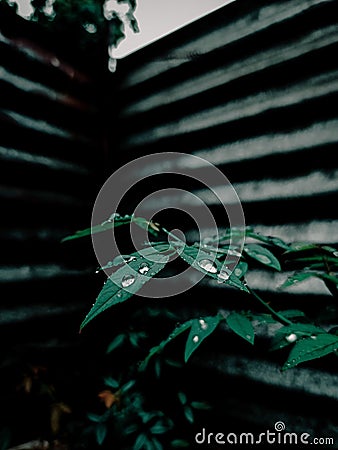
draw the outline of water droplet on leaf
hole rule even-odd
[[[199,321],[200,327],[201,325],[202,330],[206,330],[208,328],[208,324],[206,323],[204,319],[200,319]]]
[[[214,263],[210,260],[206,259],[203,259],[199,261],[198,260],[198,264],[201,268],[210,273],[217,273],[217,269]]]
[[[219,274],[218,276],[219,282],[223,282],[229,279],[230,275],[227,270],[222,270]]]
[[[147,263],[142,263],[139,268],[138,272],[143,275],[147,274],[150,269]]]
[[[297,335],[294,333],[292,333],[290,334],[284,338],[288,341],[286,342],[292,343],[296,341],[297,339]]]
[[[128,263],[136,260],[137,258],[134,256],[129,256],[131,257],[127,257],[125,260],[126,263]]]
[[[196,343],[199,341],[199,338],[196,334],[193,338],[193,342]]]
[[[229,255],[240,257],[242,256],[241,253],[235,250],[231,249],[229,249],[228,252]]]
[[[121,283],[122,287],[126,288],[127,287],[131,286],[135,281],[135,277],[132,275],[125,275],[122,280]]]

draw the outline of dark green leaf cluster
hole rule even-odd
[[[131,254],[117,257],[103,268],[112,267],[116,268],[108,278],[92,308],[82,323],[82,328],[104,311],[115,305],[126,301],[138,293],[142,286],[166,267],[173,255],[178,256],[193,268],[214,280],[250,294],[266,309],[267,313],[252,315],[235,311],[224,317],[218,313],[212,316],[194,318],[178,325],[168,337],[150,350],[148,355],[139,367],[143,371],[152,357],[162,351],[166,345],[182,333],[189,330],[185,350],[185,362],[205,339],[215,331],[221,321],[225,319],[226,325],[238,335],[250,343],[254,344],[255,331],[249,315],[259,322],[266,321],[268,316],[271,321],[280,322],[284,327],[276,333],[272,349],[278,349],[294,343],[287,362],[283,365],[283,369],[292,367],[302,362],[317,358],[336,351],[338,347],[337,337],[314,325],[300,323],[281,311],[276,311],[249,286],[245,278],[250,264],[254,262],[271,270],[279,271],[295,268],[278,289],[284,289],[304,281],[311,277],[316,277],[323,281],[331,293],[337,294],[338,278],[336,274],[338,263],[338,251],[333,247],[308,243],[298,243],[288,244],[279,238],[261,235],[249,227],[245,230],[230,229],[220,236],[204,240],[204,244],[198,243],[188,245],[159,225],[142,218],[114,213],[110,218],[97,226],[77,232],[73,235],[66,237],[65,241],[103,232],[113,228],[132,223],[144,228],[157,237],[161,232],[168,235],[168,241],[148,242],[142,250]],[[231,237],[237,234],[246,238],[242,249],[231,244]],[[124,341],[125,336],[119,334],[110,345],[110,352]],[[224,264],[225,257],[238,257],[237,261],[228,261],[228,265]],[[137,336],[129,337],[131,345],[137,346]],[[312,335],[308,334],[313,326]]]
[[[275,309],[272,302],[264,299],[249,285],[247,278],[251,268],[284,273],[286,278],[276,289],[289,289],[311,278],[319,278],[333,296],[337,296],[337,284],[338,251],[334,247],[310,243],[288,243],[277,237],[262,235],[250,227],[243,229],[228,229],[221,235],[188,245],[159,224],[134,216],[121,216],[115,213],[106,221],[89,229],[79,231],[63,240],[66,241],[108,231],[114,228],[133,223],[145,229],[157,239],[145,243],[143,249],[127,255],[114,256],[102,269],[110,269],[111,273],[81,326],[83,328],[104,311],[137,295],[143,286],[170,264],[172,260],[178,258],[209,279],[211,283],[220,283],[230,288],[239,290],[244,297],[256,302],[258,310],[217,310],[212,314],[201,315],[177,323],[169,335],[151,347],[135,366],[134,380],[152,372],[156,379],[160,379],[165,368],[171,367],[179,370],[183,367],[179,359],[170,357],[168,353],[172,343],[184,340],[185,344],[182,353],[182,361],[186,364],[207,338],[221,330],[233,333],[251,345],[255,345],[257,332],[262,324],[273,324],[274,334],[270,343],[270,351],[289,351],[281,370],[286,370],[305,362],[320,358],[338,351],[338,338],[337,327],[321,326],[319,315],[314,323],[303,311],[294,309],[282,310]],[[131,411],[141,419],[142,426],[136,426],[134,419],[125,433],[133,438],[133,448],[164,448],[160,437],[172,432],[173,422],[162,411],[150,412],[145,407],[141,392],[128,395],[119,416],[120,421],[122,412]],[[114,354],[128,348],[142,351],[150,335],[143,330],[127,330],[116,335],[107,347],[107,354]],[[196,411],[209,408],[209,404],[197,400],[189,401],[185,392],[179,391],[177,396],[185,420],[190,424],[194,423]],[[106,436],[105,418],[97,421],[96,434],[97,442],[103,442]],[[115,378],[107,377],[104,382],[111,389],[124,393],[129,392]],[[173,435],[170,445],[174,448],[185,447],[190,445],[183,439]],[[115,404],[103,417],[108,418],[117,413]],[[242,244],[233,244],[232,236],[238,237]],[[148,313],[150,317],[153,313],[150,307]],[[95,422],[95,416],[90,416],[91,420]]]
[[[118,3],[123,3],[127,5],[128,9],[126,13],[122,15],[117,11],[111,11],[109,15],[104,15],[104,0],[74,0],[70,1],[66,0],[54,0],[51,13],[47,0],[31,0],[33,11],[30,19],[42,25],[55,35],[65,42],[69,41],[73,47],[84,53],[98,44],[111,45],[115,47],[125,38],[125,27],[129,26],[136,34],[139,30],[138,23],[135,17],[136,0],[118,0]],[[11,5],[13,3],[9,0],[1,0]]]

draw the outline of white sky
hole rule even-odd
[[[110,53],[111,57],[118,59],[123,57],[169,33],[193,21],[197,18],[201,17],[235,0],[137,0],[137,8],[135,13],[140,29],[140,33],[133,33],[127,26],[125,31],[126,37],[118,46],[116,49],[112,49]],[[18,5],[18,13],[26,18],[31,12],[30,0],[14,0]],[[124,11],[126,7],[122,4],[116,4],[116,0],[108,0],[112,7]]]

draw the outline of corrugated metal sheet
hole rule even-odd
[[[67,248],[60,243],[62,237],[90,222],[91,208],[102,172],[102,132],[99,122],[99,91],[95,80],[71,64],[63,56],[62,49],[54,47],[39,27],[16,16],[5,5],[1,3],[0,16],[0,152],[1,248],[0,281],[1,296],[0,315],[1,347],[4,354],[11,351],[17,343],[22,353],[26,345],[44,346],[51,338],[56,346],[64,339],[69,339],[62,324],[70,318],[76,317],[76,329],[80,319],[80,313],[86,309],[86,292],[90,291],[87,274],[93,263],[91,248],[84,246]]]
[[[235,188],[242,202],[247,223],[263,231],[290,240],[308,240],[336,244],[338,240],[338,221],[332,207],[337,198],[338,178],[335,149],[338,138],[337,129],[338,121],[336,104],[338,89],[337,79],[338,69],[335,56],[338,44],[337,20],[334,12],[337,5],[335,1],[315,1],[251,2],[236,2],[183,29],[119,63],[121,82],[121,120],[127,133],[120,137],[124,160],[159,151],[180,151],[205,158],[223,171]],[[209,192],[201,190],[197,193],[212,209],[217,217],[217,205]]]
[[[243,206],[247,224],[262,232],[292,241],[308,241],[338,245],[338,217],[336,211],[338,188],[337,144],[338,140],[338,58],[338,21],[336,0],[237,1],[118,62],[116,78],[120,87],[120,140],[119,164],[141,156],[159,152],[181,152],[202,157],[220,168],[236,189]],[[220,422],[237,423],[244,427],[251,423],[261,427],[274,419],[286,420],[300,429],[320,430],[337,435],[337,424],[333,417],[318,418],[316,410],[338,401],[332,390],[327,396],[315,380],[330,372],[330,363],[309,372],[301,368],[286,376],[280,373],[276,362],[266,363],[266,354],[254,359],[253,353],[238,346],[231,354],[230,343],[211,358],[209,353],[202,356],[202,364],[222,374],[215,393],[227,406],[219,411]],[[255,270],[247,279],[252,286],[272,298],[277,307],[300,307],[313,312],[328,300],[329,293],[320,282],[305,283],[287,293],[276,292],[280,274],[273,278],[263,271]],[[193,299],[195,315],[204,310],[203,298],[229,308],[236,307],[237,299],[232,291],[230,300],[225,287],[204,281],[189,294],[184,307]],[[217,220],[221,219],[222,207],[208,189],[196,189],[194,183],[187,181],[184,188],[197,194],[208,206]],[[193,242],[198,237],[197,233],[190,230],[182,215],[168,214],[169,224],[176,228],[181,225]],[[163,187],[157,177],[129,201],[130,208],[136,206],[144,194]],[[199,167],[184,163],[182,158],[182,167],[190,171],[191,177],[198,173]],[[147,167],[148,172],[161,173],[162,166]],[[253,306],[239,302],[237,308],[249,308]],[[292,403],[295,398],[300,402],[297,407]],[[227,389],[223,380],[235,389]],[[255,392],[247,386],[255,386]]]

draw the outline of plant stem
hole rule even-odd
[[[275,318],[281,323],[285,325],[289,325],[293,323],[292,322],[281,314],[276,311],[267,303],[253,290],[247,285],[248,286],[246,286],[249,291],[265,308],[269,310],[269,311],[272,315]]]

